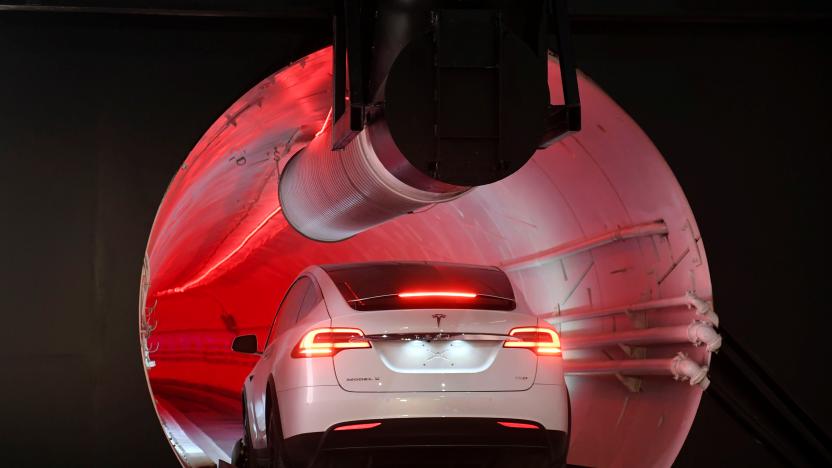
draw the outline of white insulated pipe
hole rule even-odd
[[[714,326],[719,326],[719,317],[715,312],[711,301],[699,297],[693,291],[689,291],[683,296],[648,301],[632,304],[600,308],[576,308],[543,314],[539,315],[546,319],[549,323],[554,324],[583,320],[641,311],[664,309],[680,306],[686,306],[694,308],[699,319],[710,323]]]
[[[656,375],[672,375],[672,359],[627,359],[623,360],[564,360],[564,372],[568,375],[607,375],[616,374],[641,376]]]
[[[615,332],[588,335],[562,336],[561,341],[564,350],[598,348],[621,345],[641,345],[666,344],[690,342],[697,346],[704,344],[709,352],[717,352],[721,345],[722,338],[710,324],[702,321],[695,321],[687,325],[638,329]]]
[[[707,376],[708,366],[703,366],[691,359],[685,353],[679,353],[672,359],[637,359],[615,360],[564,360],[564,372],[568,375],[612,375],[617,374],[635,376],[668,375],[677,380],[689,382],[691,386],[700,385],[703,390],[707,388],[710,382]]]
[[[580,253],[594,249],[612,243],[629,239],[659,235],[667,235],[668,231],[666,224],[661,221],[657,221],[630,226],[621,227],[586,238],[573,240],[541,251],[504,261],[500,266],[506,271],[515,271],[537,266],[552,262]]]
[[[385,139],[386,131],[383,125],[375,125],[380,128],[365,127],[342,151],[331,151],[329,130],[321,133],[307,147],[288,162],[281,175],[278,190],[283,213],[288,223],[304,236],[317,241],[332,242],[344,240],[382,223],[437,203],[450,201],[460,196],[470,189],[431,181],[418,188],[402,181],[393,172],[413,171],[412,167],[400,167],[407,164],[392,142]]]

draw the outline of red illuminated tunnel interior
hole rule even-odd
[[[256,333],[262,342],[282,296],[296,275],[308,265],[377,260],[436,260],[501,266],[509,275],[519,298],[560,329],[573,408],[570,463],[591,466],[670,466],[690,429],[706,381],[705,370],[718,339],[706,325],[717,322],[710,303],[711,285],[704,248],[691,210],[667,163],[636,123],[590,80],[580,75],[584,129],[537,153],[524,168],[501,182],[477,188],[459,199],[399,218],[339,243],[318,243],[296,233],[284,220],[278,198],[278,176],[285,164],[314,138],[328,138],[327,116],[330,109],[331,50],[326,48],[301,59],[262,81],[234,104],[205,133],[174,176],[159,209],[148,242],[142,280],[140,312],[141,343],[149,386],[162,427],[181,461],[191,466],[206,466],[220,459],[229,460],[232,446],[241,433],[240,389],[257,357],[231,352],[230,343],[237,334]],[[559,69],[552,59],[549,69],[553,103],[559,100]]]

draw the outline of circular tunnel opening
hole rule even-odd
[[[251,332],[263,343],[280,301],[295,277],[308,265],[386,260],[427,260],[498,266],[507,272],[519,298],[560,330],[572,407],[572,430],[568,463],[587,466],[671,466],[685,439],[707,383],[707,363],[719,344],[706,256],[693,214],[669,166],[637,124],[586,76],[579,76],[584,129],[537,153],[522,169],[502,181],[473,189],[464,196],[396,219],[338,243],[318,243],[299,234],[284,219],[278,196],[278,179],[287,162],[315,138],[324,136],[331,101],[331,50],[326,47],[267,77],[232,105],[205,133],[173,178],[158,211],[147,246],[142,279],[139,313],[142,351],[148,384],[162,427],[181,461],[188,466],[214,466],[220,460],[229,461],[232,448],[242,432],[240,388],[258,357],[231,352],[232,339]],[[554,59],[549,60],[549,78],[553,101],[558,99],[559,69]]]

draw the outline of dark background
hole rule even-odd
[[[169,179],[203,132],[235,99],[267,75],[329,41],[329,21],[316,17],[314,2],[295,2],[294,19],[281,18],[280,2],[191,1],[174,5],[186,11],[115,13],[105,8],[89,14],[0,2],[0,242],[4,248],[0,263],[1,330],[0,441],[5,466],[177,466],[153,412],[141,367],[137,327],[139,273],[147,235]],[[823,168],[830,155],[830,8],[828,2],[650,1],[573,0],[573,32],[579,66],[637,120],[665,156],[688,196],[705,242],[719,312],[724,326],[827,433],[832,432],[832,383],[823,377],[830,367],[824,352],[831,324],[826,303],[828,253],[826,219],[830,212],[823,200],[828,177]],[[689,437],[676,466],[779,466],[777,460],[706,394]],[[211,14],[194,17],[197,8],[207,8]],[[233,18],[215,14],[230,9]],[[87,1],[95,8],[107,3]]]

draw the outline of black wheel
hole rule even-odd
[[[562,453],[561,453],[554,466],[558,468],[563,468],[567,467],[567,459],[569,447],[571,442],[572,420],[572,416],[571,397],[567,388],[566,390],[568,417],[566,438]]]
[[[269,468],[290,468],[286,460],[285,453],[283,446],[283,437],[281,424],[279,414],[279,410],[276,402],[272,400],[273,403],[269,405],[269,417],[267,427],[267,439],[269,458]]]
[[[248,458],[246,455],[245,447],[243,439],[239,439],[235,444],[232,450],[231,458],[231,462],[235,467],[240,468],[249,468],[248,463]]]
[[[232,454],[231,461],[234,466],[238,468],[257,468],[255,461],[252,456],[251,451],[252,444],[251,443],[249,428],[249,422],[247,412],[247,404],[245,395],[243,392],[241,404],[242,405],[243,427],[243,437],[236,442],[232,450]]]
[[[561,447],[555,447],[549,458],[550,461],[545,465],[548,468],[567,468],[567,458],[571,439],[572,421],[571,397],[567,387],[566,391],[567,409],[567,428],[565,432],[565,436]]]

